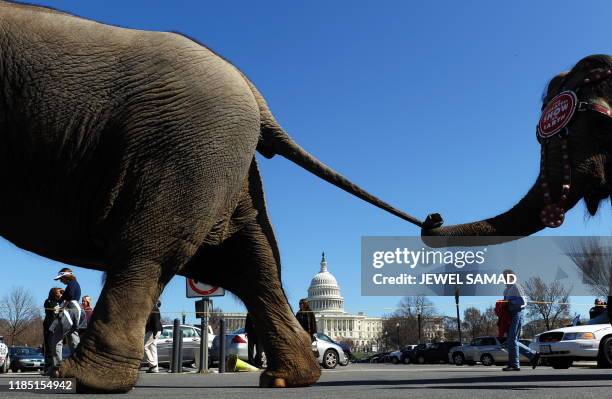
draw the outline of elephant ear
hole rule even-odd
[[[568,71],[564,71],[552,78],[548,84],[545,92],[542,99],[543,104],[543,108],[552,98],[562,91],[563,86],[566,77],[569,72]]]

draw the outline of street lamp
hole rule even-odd
[[[396,324],[397,336],[397,340],[398,350],[400,350],[400,324],[398,321]]]
[[[460,296],[459,287],[457,287],[455,293],[456,312],[457,316],[457,325],[459,338],[459,342],[462,342],[461,323],[459,305],[459,298]]]
[[[417,317],[418,327],[418,341],[420,345],[421,343],[421,313],[418,313]]]

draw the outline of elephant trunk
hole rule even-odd
[[[546,227],[540,217],[544,204],[544,197],[545,193],[542,184],[541,174],[528,192],[517,204],[507,211],[491,218],[474,222],[422,230],[423,241],[428,245],[434,247],[458,245],[466,245],[467,240],[458,240],[454,241],[449,239],[442,240],[435,237],[482,237],[482,239],[469,238],[469,245],[482,245],[502,243],[533,234]],[[560,198],[563,184],[562,153],[560,145],[546,144],[548,154],[543,161],[547,177],[547,182],[550,188],[550,194],[555,202]],[[581,197],[583,181],[583,176],[575,176],[572,182],[569,195],[563,207],[565,212],[573,207]]]

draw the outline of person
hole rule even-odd
[[[255,323],[250,313],[247,313],[245,324],[245,332],[247,336],[248,344],[248,363],[257,367],[261,367],[262,363],[262,355],[261,344],[257,334]]]
[[[45,361],[44,372],[46,373],[51,367],[58,367],[62,359],[62,351],[63,345],[62,340],[56,343],[52,342],[53,334],[49,329],[58,314],[55,312],[59,309],[60,299],[63,293],[62,289],[58,287],[55,287],[50,289],[48,296],[44,303],[44,307],[45,317],[43,321],[43,353]]]
[[[65,338],[71,353],[75,351],[80,342],[78,331],[87,327],[87,322],[85,313],[81,307],[79,301],[81,297],[81,289],[76,277],[70,268],[62,268],[54,279],[59,281],[66,285],[63,293],[59,300],[61,305],[58,311],[58,317],[54,320],[49,329],[53,332],[53,339],[55,344]]]
[[[310,308],[307,300],[303,298],[299,302],[299,310],[296,314],[296,317],[299,323],[310,336],[312,341],[314,342],[317,331],[316,321],[314,313]]]
[[[531,366],[535,369],[539,363],[540,354],[536,352],[519,342],[522,325],[522,312],[526,305],[526,301],[523,288],[516,281],[512,284],[507,284],[503,294],[506,302],[510,320],[508,331],[506,344],[508,349],[508,366],[502,369],[504,371],[520,371],[520,367],[519,354],[521,354],[529,359]],[[502,273],[507,281],[516,277],[515,273],[510,269],[506,269]]]
[[[157,340],[161,334],[163,329],[161,321],[160,311],[161,303],[159,300],[154,306],[147,320],[145,327],[144,347],[145,361],[147,363],[148,367],[147,373],[158,373],[159,371],[158,365]]]
[[[596,298],[594,304],[595,306],[592,307],[589,312],[590,319],[593,319],[606,311],[606,303],[602,300],[598,298]]]
[[[81,306],[85,313],[87,323],[89,324],[93,310],[91,306],[91,297],[88,295],[86,295],[82,297],[81,302]]]

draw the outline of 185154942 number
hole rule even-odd
[[[74,379],[63,379],[41,380],[11,380],[8,381],[8,390],[11,391],[53,391],[72,392],[76,392],[76,383]]]

